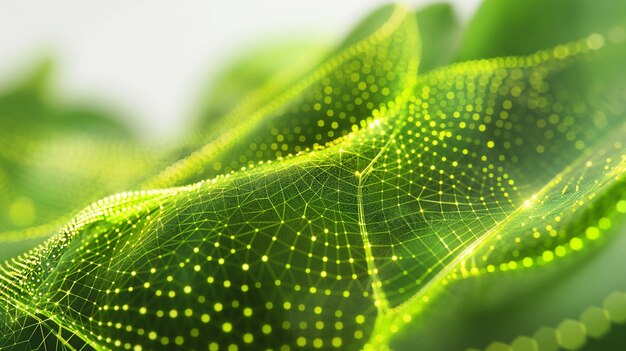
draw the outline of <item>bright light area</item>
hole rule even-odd
[[[152,137],[171,137],[181,132],[185,121],[193,115],[203,89],[231,57],[235,57],[248,46],[298,37],[337,40],[370,11],[389,1],[377,0],[355,0],[302,2],[286,0],[272,1],[134,1],[117,0],[90,2],[75,0],[63,0],[51,2],[31,0],[21,1],[6,0],[2,2],[0,14],[0,60],[0,88],[4,88],[30,69],[43,58],[50,57],[55,61],[55,83],[63,98],[74,100],[92,100],[115,110],[127,118],[130,125]],[[454,4],[461,18],[467,19],[478,4],[479,0],[454,0]],[[414,1],[406,1],[407,6],[416,7],[435,1]]]

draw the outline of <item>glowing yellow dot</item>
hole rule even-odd
[[[342,339],[338,337],[334,337],[332,340],[332,346],[336,348],[337,348],[341,347],[342,343]]]
[[[315,348],[319,348],[323,347],[323,340],[319,338],[315,338],[317,339],[314,339],[313,345]]]
[[[533,261],[532,258],[528,257],[525,257],[522,261],[523,266],[526,267],[531,267],[533,265]]]
[[[32,201],[28,198],[24,197],[20,197],[11,204],[9,210],[9,217],[11,221],[15,224],[19,226],[26,226],[31,224],[36,218],[35,207]]]
[[[601,229],[606,230],[610,228],[612,224],[610,219],[605,217],[602,217],[598,222],[598,227]]]
[[[244,316],[248,317],[252,315],[253,314],[253,310],[251,308],[247,307],[245,308],[244,308],[243,312]]]
[[[243,339],[244,342],[249,344],[253,342],[254,338],[252,334],[250,333],[245,333]]]
[[[583,241],[579,238],[572,238],[569,244],[572,249],[576,251],[578,251],[582,249],[583,247]]]
[[[554,255],[552,251],[544,251],[542,255],[543,260],[546,262],[550,262],[554,259]]]
[[[595,33],[589,36],[586,41],[589,48],[593,50],[597,50],[603,47],[605,43],[604,38],[602,35]]]
[[[232,331],[232,324],[228,322],[224,322],[226,323],[223,323],[222,328],[224,332],[228,333]]]
[[[307,341],[306,338],[302,337],[298,337],[296,341],[297,345],[301,347],[307,346],[306,345]]]
[[[487,143],[487,147],[489,148],[493,148],[495,145],[494,141],[488,141]]]
[[[600,235],[600,231],[595,227],[588,227],[585,232],[586,237],[590,240],[594,240],[598,239]]]

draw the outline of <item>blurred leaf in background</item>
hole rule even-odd
[[[0,200],[0,241],[14,241],[22,236],[40,237],[57,229],[72,213],[105,195],[128,188],[133,180],[144,175],[149,158],[129,129],[102,109],[79,105],[69,105],[58,102],[51,85],[53,66],[51,60],[45,60],[20,82],[0,95],[0,186],[2,193]],[[5,243],[1,253],[6,253],[9,245]]]

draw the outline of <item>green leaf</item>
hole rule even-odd
[[[607,33],[614,29],[614,35],[619,35],[619,25],[624,25],[625,2],[606,0],[551,0],[547,1],[537,0],[513,0],[509,1],[485,0],[476,13],[467,29],[459,52],[456,59],[457,62],[475,59],[511,55],[527,55],[535,51],[557,46],[587,36],[592,33],[601,31]]]
[[[420,46],[414,17],[403,7],[385,6],[368,17],[334,50],[313,69],[296,82],[285,88],[281,85],[264,87],[249,95],[234,109],[216,123],[207,135],[191,141],[191,145],[195,145],[195,140],[202,140],[201,147],[157,175],[141,186],[146,189],[188,184],[239,169],[257,162],[279,158],[317,147],[349,133],[367,124],[367,119],[373,111],[395,98],[395,94],[411,87],[416,79]]]
[[[242,59],[237,59],[228,65],[209,87],[208,91],[203,97],[199,123],[200,127],[206,130],[212,127],[218,120],[226,115],[239,104],[241,100],[258,91],[274,89],[284,89],[312,68],[327,51],[326,45],[317,41],[293,40],[262,45],[246,52]]]
[[[163,155],[162,147],[153,146],[149,148],[138,140],[118,116],[102,108],[79,102],[61,102],[53,88],[53,63],[45,59],[23,78],[0,94],[0,194],[0,259],[7,259],[39,244],[57,232],[59,228],[82,208],[108,194],[134,188],[150,173],[173,161],[169,155]]]
[[[141,163],[132,164],[138,157],[140,147],[127,128],[101,110],[84,105],[61,105],[50,90],[51,63],[46,61],[38,67],[22,82],[0,95],[0,187],[3,195],[0,199],[0,232],[17,230],[45,224],[62,216],[68,217],[74,211],[113,191],[121,191],[129,182],[129,178],[137,177],[138,173],[144,171]],[[13,235],[6,233],[1,237],[6,238]]]
[[[435,68],[450,64],[457,49],[458,42],[460,38],[461,28],[451,5],[444,3],[427,6],[418,10],[416,16],[419,29],[422,48],[422,52],[420,66],[420,73],[427,72]]]
[[[498,57],[440,67],[453,46],[451,26],[428,24],[428,10],[417,15],[396,6],[382,8],[367,19],[316,67],[291,84],[258,88],[218,122],[207,136],[193,137],[181,151],[208,139],[205,145],[139,185],[144,190],[113,195],[86,207],[45,243],[0,265],[0,347],[12,349],[130,349],[141,350],[343,348],[443,349],[474,346],[492,335],[472,339],[454,327],[459,309],[445,308],[448,303],[478,302],[491,306],[474,283],[485,282],[486,290],[505,302],[517,296],[510,288],[528,285],[535,294],[526,305],[536,309],[545,298],[536,287],[548,269],[575,268],[566,262],[582,262],[618,237],[626,219],[625,86],[623,22],[618,21],[524,56]],[[626,293],[608,294],[599,316],[594,310],[573,321],[568,314],[572,308],[589,308],[584,300],[569,309],[552,311],[550,322],[535,314],[517,335],[560,319],[558,330],[515,340],[515,345],[534,344],[550,339],[564,347],[580,347],[595,330],[587,320],[599,317],[615,323],[623,321]],[[428,72],[416,74],[422,58],[418,30],[431,32],[423,46],[441,54],[425,54]],[[505,328],[493,327],[493,338],[512,337]],[[445,7],[436,7],[432,15],[447,18]],[[434,38],[448,38],[437,48]],[[482,55],[489,50],[483,47],[472,55]],[[418,27],[415,17],[427,23]]]

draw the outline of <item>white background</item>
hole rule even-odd
[[[186,121],[191,117],[206,83],[226,62],[248,45],[284,38],[317,37],[337,41],[369,12],[388,1],[378,0],[333,0],[301,1],[289,0],[267,1],[254,0],[236,1],[210,1],[188,0],[183,1],[125,0],[92,1],[76,0],[42,1],[38,0],[0,0],[0,89],[5,88],[30,69],[43,57],[49,56],[55,63],[55,86],[63,100],[95,101],[119,113],[129,125],[143,132],[147,137],[173,137],[182,131]],[[451,0],[462,19],[467,19],[478,4],[479,0]],[[417,7],[434,1],[414,0],[406,2],[406,6]]]

